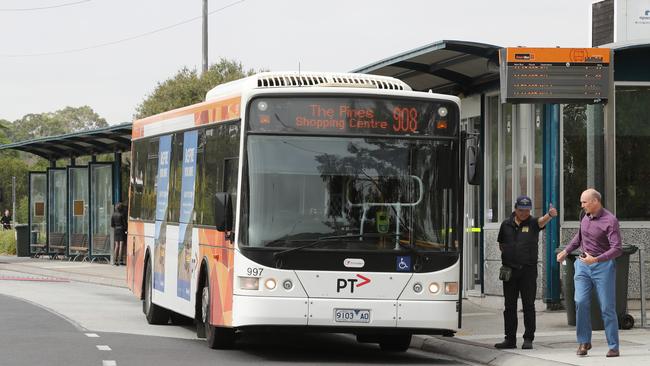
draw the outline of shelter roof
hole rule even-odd
[[[76,158],[82,156],[128,151],[130,150],[132,127],[132,123],[129,122],[97,129],[81,131],[62,135],[46,137],[9,144],[0,145],[0,150],[12,149],[26,152],[34,154],[49,160],[56,160],[66,158]]]
[[[354,72],[395,77],[407,83],[415,90],[451,94],[471,94],[498,85],[499,76],[498,59],[498,52],[502,47],[488,44],[451,40],[442,40],[416,49],[399,54],[352,71]]]

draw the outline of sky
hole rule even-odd
[[[246,69],[278,71],[297,70],[346,72],[440,40],[465,40],[503,46],[556,47],[590,47],[590,8],[592,0],[253,0],[209,0],[209,57],[210,64],[222,58],[240,61]],[[0,0],[0,119],[14,121],[28,114],[51,112],[68,107],[90,106],[111,125],[132,121],[137,106],[153,91],[157,84],[173,76],[183,67],[201,69],[202,61],[201,24],[202,0]]]

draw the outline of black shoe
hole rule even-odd
[[[532,340],[524,340],[524,341],[521,348],[524,349],[533,349],[533,344]]]
[[[505,340],[503,342],[495,344],[494,347],[498,349],[515,349],[516,347],[516,342]]]

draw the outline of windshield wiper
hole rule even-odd
[[[313,241],[303,245],[296,247],[277,252],[273,254],[274,259],[279,260],[283,256],[289,253],[302,250],[308,248],[316,246],[321,243],[325,242],[329,242],[330,240],[343,239],[348,239],[370,237],[388,237],[392,238],[398,236],[397,234],[388,234],[368,233],[363,234],[344,235],[332,236],[327,236],[321,237]],[[409,245],[410,244],[401,243],[398,239],[399,244],[404,248],[409,250],[417,254],[418,252],[416,248]],[[286,239],[277,239],[269,243],[285,240]]]

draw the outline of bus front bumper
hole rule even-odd
[[[413,333],[428,334],[443,334],[438,330],[456,330],[458,318],[456,301],[411,301],[389,300],[311,298],[269,297],[235,295],[233,303],[233,327],[238,328],[276,326],[343,329],[381,328],[386,329],[411,329]],[[350,321],[344,322],[335,320],[337,311],[342,309],[356,311],[369,311],[367,320]]]

